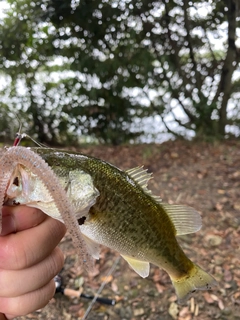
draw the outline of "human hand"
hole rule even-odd
[[[24,206],[8,207],[4,205],[2,214],[3,216],[3,227],[0,236],[0,320],[12,319],[18,316],[27,314],[45,306],[53,296],[55,292],[55,284],[53,278],[62,268],[64,261],[63,253],[57,246],[66,231],[65,225],[60,222],[49,217],[37,209]]]

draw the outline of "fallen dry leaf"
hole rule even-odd
[[[127,263],[122,259],[112,275],[113,279],[105,287],[101,293],[101,297],[114,298],[117,302],[115,306],[106,306],[102,309],[99,303],[95,303],[87,320],[123,320],[140,320],[173,319],[168,312],[171,303],[175,303],[178,307],[177,320],[187,320],[238,319],[240,312],[240,249],[239,245],[240,233],[240,217],[239,213],[240,185],[240,141],[228,141],[211,144],[200,142],[171,141],[158,145],[127,145],[114,147],[110,146],[94,146],[85,148],[81,147],[79,151],[105,160],[123,169],[127,169],[143,165],[153,173],[153,179],[149,183],[153,193],[161,197],[164,202],[184,204],[192,206],[202,214],[202,228],[198,232],[179,239],[184,251],[189,258],[215,277],[219,282],[219,286],[208,292],[201,291],[194,294],[194,302],[191,307],[190,299],[185,306],[178,306],[176,296],[170,280],[167,274],[158,268],[151,265],[150,276],[144,280],[129,268]],[[96,263],[96,271],[91,275],[80,269],[76,256],[76,251],[73,247],[69,236],[66,236],[60,245],[66,257],[65,266],[61,273],[66,286],[74,289],[74,280],[80,276],[84,277],[83,293],[92,294],[96,293],[102,283],[102,277],[106,275],[116,256],[114,252],[105,248],[101,249],[100,258]],[[48,306],[27,316],[21,317],[17,320],[28,320],[32,319],[43,320],[64,320],[68,319],[77,320],[82,317],[90,302],[86,299],[77,300],[67,298],[58,293]],[[134,310],[144,309],[144,314],[134,317]]]
[[[113,280],[113,276],[111,275],[107,276],[104,276],[100,278],[102,282],[108,283],[112,281]]]
[[[178,306],[175,302],[171,302],[171,303],[168,309],[168,312],[173,319],[177,319],[178,318],[178,314],[179,310],[178,311]]]

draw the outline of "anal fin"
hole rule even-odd
[[[149,275],[150,265],[149,267],[149,262],[137,260],[128,256],[122,255],[122,256],[128,263],[133,269],[136,273],[137,273],[142,277],[144,278],[148,276]]]

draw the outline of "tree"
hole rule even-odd
[[[133,126],[136,118],[160,116],[168,131],[178,136],[186,136],[186,132],[194,132],[197,137],[214,136],[220,138],[225,136],[227,124],[236,124],[238,116],[237,91],[239,84],[239,54],[235,42],[236,32],[239,28],[237,0],[208,2],[171,0],[159,2],[143,0],[122,1],[103,1],[95,0],[87,1],[51,0],[39,1],[23,0],[17,1],[9,0],[11,7],[0,27],[0,64],[11,79],[11,89],[5,88],[2,93],[9,92],[9,109],[17,108],[28,124],[41,142],[66,142],[71,138],[76,140],[79,134],[90,135],[102,142],[118,144],[135,138],[143,133],[142,129],[134,130]],[[236,111],[233,119],[228,111],[230,107]],[[19,82],[24,91],[23,95],[19,90]]]
[[[224,138],[226,125],[230,122],[227,118],[227,107],[232,94],[234,85],[232,80],[234,71],[239,69],[238,63],[240,61],[235,42],[237,23],[237,0],[231,0],[226,3],[223,1],[218,1],[211,5],[197,1],[191,2],[187,1],[183,1],[181,7],[175,7],[169,2],[164,1],[165,11],[158,23],[166,28],[161,33],[163,44],[162,51],[168,56],[161,59],[159,56],[159,41],[153,40],[153,46],[156,53],[156,57],[161,69],[161,77],[162,83],[166,83],[166,91],[170,92],[173,100],[176,101],[176,105],[181,108],[185,115],[184,121],[178,118],[174,112],[175,106],[169,105],[166,109],[167,113],[172,113],[175,121],[180,125],[188,129],[193,129],[197,136],[212,136]],[[221,33],[217,28],[227,22],[227,40],[223,48],[219,49],[214,48],[214,41],[209,38],[215,36],[217,41],[221,40]],[[176,30],[176,21],[180,19],[183,28]],[[199,10],[204,9],[205,13],[201,16]],[[163,99],[164,95],[159,96]]]

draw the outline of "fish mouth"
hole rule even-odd
[[[21,204],[19,202],[15,200],[15,197],[17,193],[17,188],[19,188],[21,183],[21,182],[17,173],[15,168],[15,170],[12,175],[8,182],[5,192],[4,201],[4,205],[17,205]],[[12,195],[8,194],[9,187],[12,186],[13,186],[15,190],[16,191],[11,194]]]

